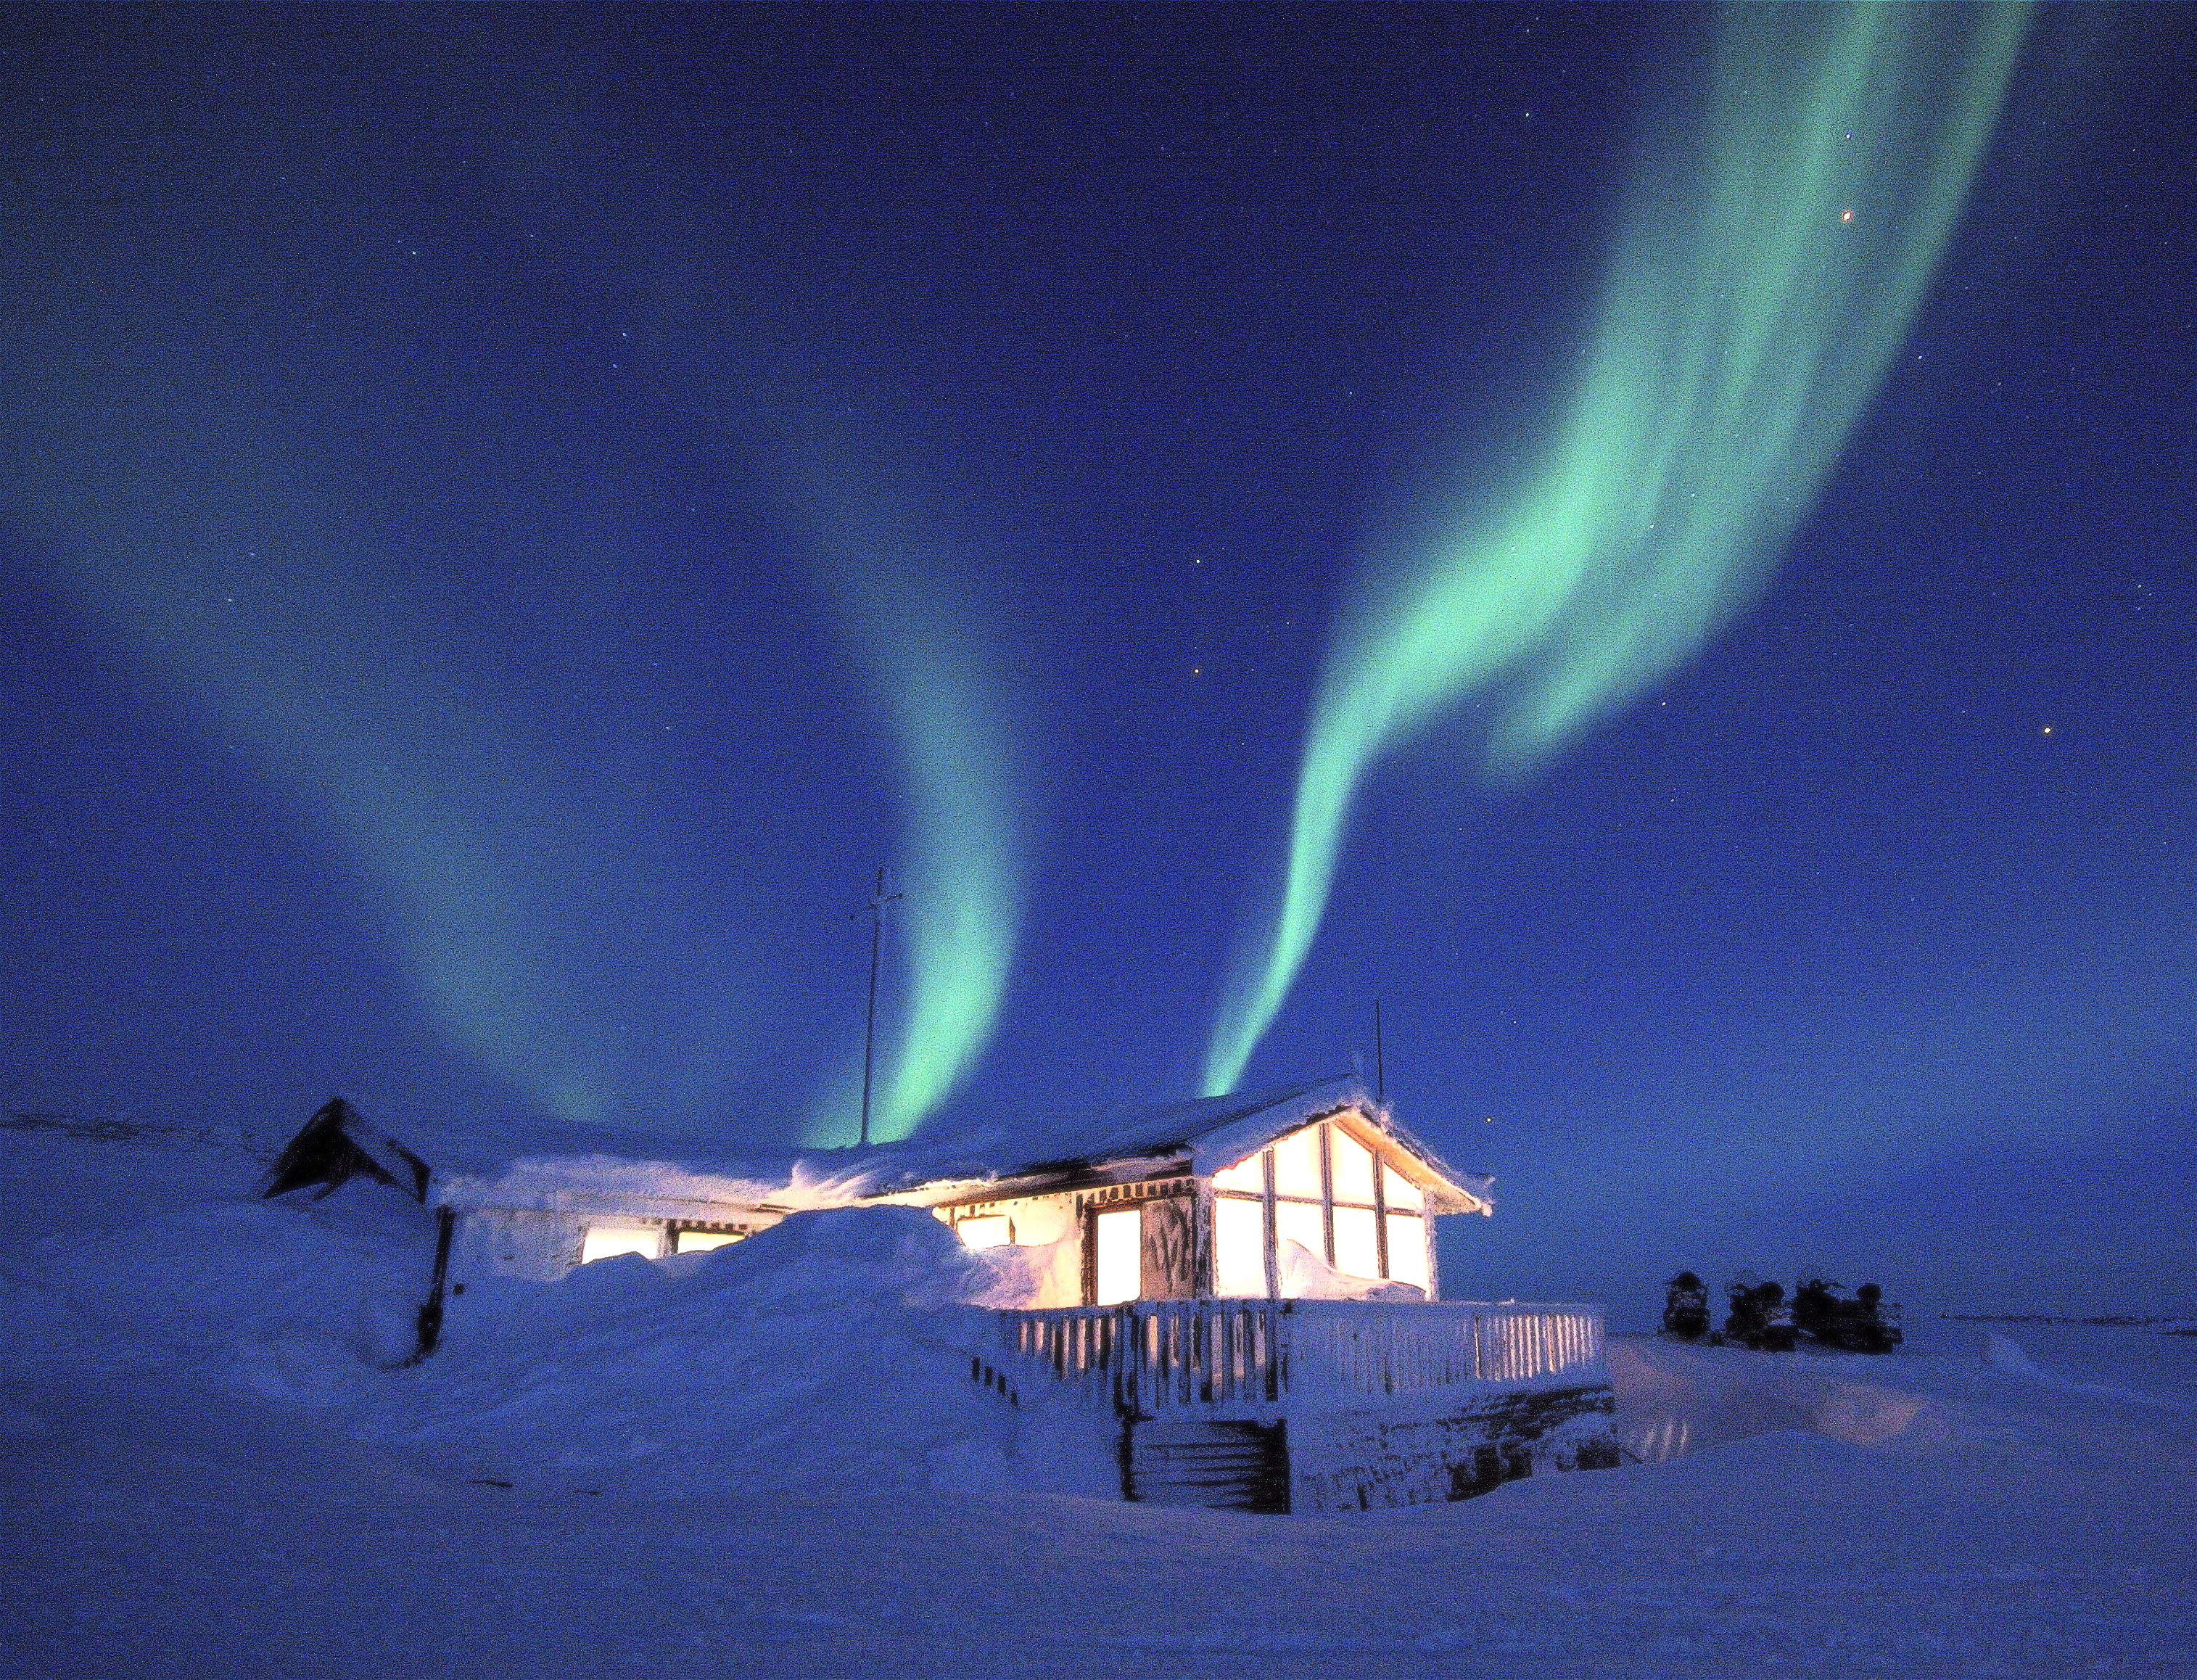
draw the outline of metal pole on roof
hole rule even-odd
[[[869,1144],[876,1004],[880,959],[882,918],[884,906],[902,895],[885,893],[885,869],[882,865],[878,868],[876,886],[868,905],[872,912],[872,935],[869,979],[859,1144],[865,1147]]]
[[[1374,1005],[1374,1022],[1376,1029],[1377,1101],[1385,1102],[1385,1085],[1381,1014],[1381,1001],[1377,998]]]

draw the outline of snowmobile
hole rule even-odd
[[[1797,1326],[1822,1344],[1854,1351],[1886,1353],[1903,1341],[1898,1305],[1882,1301],[1881,1288],[1874,1283],[1862,1285],[1850,1300],[1840,1293],[1841,1285],[1817,1276],[1800,1282],[1793,1301],[1793,1316]]]
[[[1706,1284],[1691,1271],[1684,1271],[1667,1283],[1667,1301],[1662,1317],[1662,1330],[1667,1334],[1687,1340],[1696,1340],[1709,1333],[1712,1324]]]
[[[1723,1339],[1760,1351],[1790,1352],[1795,1345],[1796,1336],[1792,1308],[1785,1301],[1783,1287],[1773,1280],[1760,1280],[1751,1273],[1741,1273],[1726,1284],[1730,1309],[1723,1330]]]

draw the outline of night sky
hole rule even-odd
[[[1956,87],[1997,14],[1885,9],[1919,57],[1811,179],[1781,173],[1811,61],[1849,14],[1784,8],[1749,74],[1714,77],[1718,18],[1682,8],[9,8],[0,225],[0,564],[6,567],[5,1105],[287,1130],[336,1091],[427,1155],[460,1134],[539,1147],[576,1123],[629,1130],[635,1153],[852,1141],[875,869],[888,866],[878,1129],[1003,1121],[1374,1069],[1374,1003],[1396,1112],[1458,1167],[1497,1173],[1498,1217],[1444,1232],[1450,1292],[1603,1299],[1638,1318],[1677,1267],[1877,1277],[1916,1307],[2123,1312],[2189,1304],[2197,1157],[2193,681],[2197,675],[2197,33],[2177,7],[2041,12],[1955,168]],[[1272,952],[1305,767],[1372,714],[1304,958],[1232,1072],[1225,1026]],[[1421,585],[1444,665],[1409,705],[1388,681]],[[1486,615],[1493,654],[1461,675],[1458,598]],[[1733,404],[1684,397],[1752,355],[1763,371]],[[1583,547],[1553,529],[1564,485],[1597,502]],[[1940,238],[1917,206],[1951,179]]]

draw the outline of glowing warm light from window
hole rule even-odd
[[[1223,1297],[1263,1297],[1267,1295],[1263,1207],[1259,1202],[1236,1197],[1216,1197],[1214,1208],[1214,1293]]]
[[[676,1235],[675,1252],[681,1254],[712,1250],[742,1241],[744,1233],[691,1230],[681,1230]]]
[[[1269,1260],[1292,1241],[1348,1276],[1403,1282],[1433,1295],[1424,1189],[1394,1168],[1383,1150],[1334,1122],[1317,1122],[1273,1142],[1266,1156],[1254,1156],[1213,1174],[1213,1287],[1216,1296],[1265,1296]],[[1279,1280],[1283,1295],[1293,1294],[1284,1266]],[[1271,1166],[1272,1199],[1266,1196]],[[1272,1207],[1270,1251],[1267,1207]]]
[[[1383,1162],[1383,1189],[1384,1203],[1390,1208],[1420,1208],[1423,1204],[1423,1196],[1419,1188]]]
[[[1253,1194],[1262,1194],[1265,1187],[1261,1154],[1255,1154],[1243,1162],[1214,1173],[1212,1182],[1216,1189],[1240,1190]]]
[[[1337,1207],[1333,1210],[1334,1265],[1338,1271],[1360,1277],[1377,1278],[1380,1276],[1375,1215],[1371,1208]]]
[[[1275,1205],[1276,1246],[1295,1240],[1316,1256],[1326,1259],[1326,1244],[1322,1207],[1317,1203],[1278,1202]]]
[[[1137,1299],[1141,1291],[1141,1211],[1133,1208],[1104,1211],[1097,1215],[1095,1304],[1113,1305]]]
[[[1386,1217],[1389,1277],[1395,1281],[1409,1283],[1431,1293],[1425,1219],[1416,1214],[1391,1214]]]
[[[954,1228],[965,1247],[971,1249],[983,1249],[1010,1244],[1012,1239],[1009,1219],[1003,1215],[965,1218],[957,1222]]]
[[[1318,1200],[1325,1195],[1319,1151],[1319,1127],[1310,1127],[1278,1140],[1273,1146],[1276,1194]]]
[[[1374,1158],[1371,1151],[1338,1127],[1330,1127],[1329,1142],[1333,1199],[1338,1202],[1348,1202],[1370,1207],[1374,1203]]]
[[[621,1254],[635,1254],[654,1260],[662,1253],[662,1232],[658,1227],[616,1225],[588,1225],[583,1237],[582,1265]]]

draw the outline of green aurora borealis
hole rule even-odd
[[[1650,148],[1610,269],[1584,368],[1539,470],[1511,505],[1458,511],[1441,539],[1371,573],[1352,597],[1317,693],[1299,774],[1284,882],[1270,925],[1244,947],[1209,1043],[1203,1089],[1232,1090],[1312,948],[1341,864],[1354,800],[1378,760],[1469,700],[1485,706],[1483,775],[1521,778],[1687,658],[1754,592],[1824,479],[1901,343],[1946,243],[2003,96],[2026,20],[2020,9],[1863,6],[1837,9],[1740,6],[1725,13],[1707,109]]]

